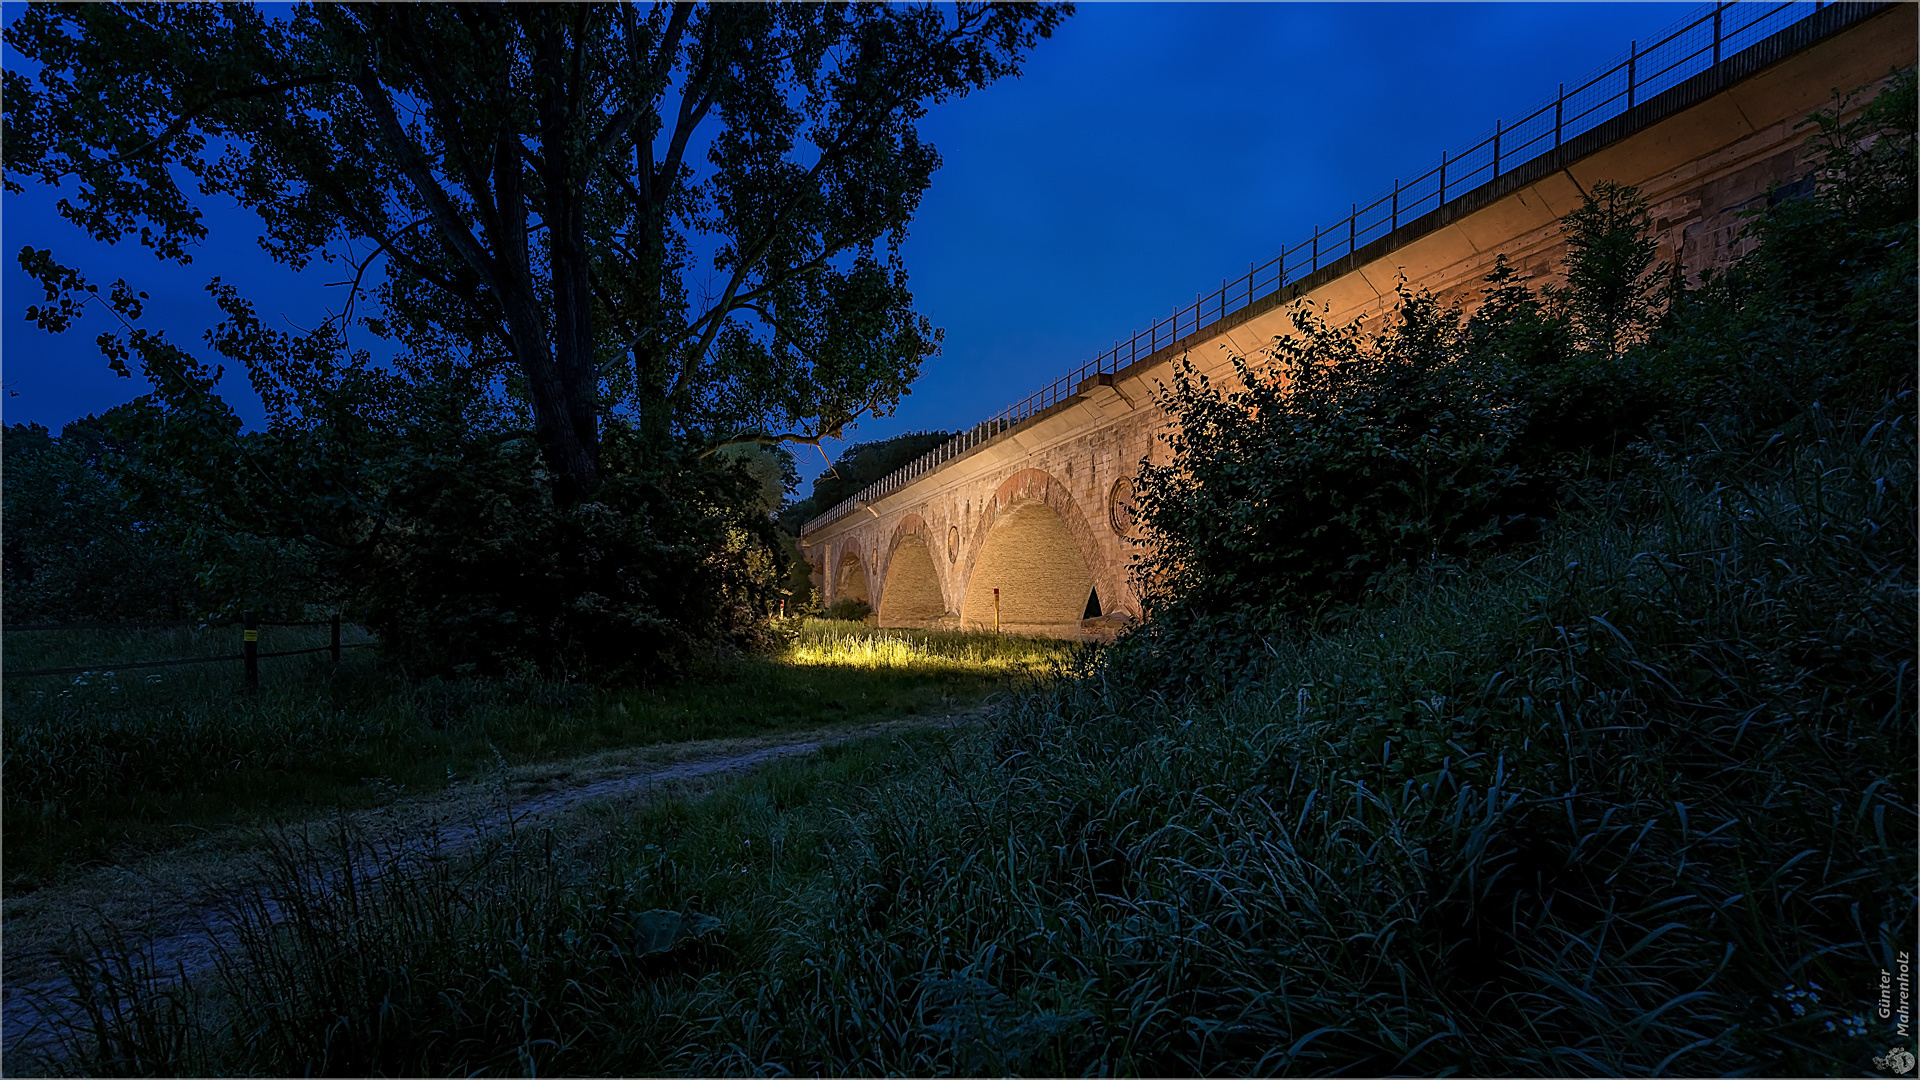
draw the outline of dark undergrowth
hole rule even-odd
[[[1913,80],[1908,73],[1868,134],[1836,125],[1823,188],[1756,221],[1759,251],[1734,272],[1679,300],[1638,343],[1603,342],[1610,367],[1653,391],[1631,437],[1607,454],[1491,461],[1482,478],[1533,468],[1555,484],[1483,491],[1525,499],[1527,535],[1495,544],[1477,523],[1435,528],[1420,558],[1387,546],[1363,589],[1313,551],[1295,592],[1318,610],[1210,607],[1077,659],[1073,673],[1010,698],[984,725],[852,746],[648,810],[575,839],[511,836],[482,855],[350,877],[355,842],[286,848],[273,867],[288,917],[256,916],[217,976],[180,990],[120,944],[75,951],[75,985],[128,1006],[75,1029],[66,1068],[84,1072],[806,1074],[1859,1075],[1900,1039],[1877,1009],[1880,982],[1915,942],[1916,823]],[[1353,534],[1404,538],[1417,505],[1378,503]]]
[[[1205,705],[1144,696],[1108,660],[1004,710],[986,730],[836,751],[825,762],[784,764],[699,801],[659,805],[578,851],[523,837],[482,857],[363,877],[342,891],[343,848],[288,849],[279,874],[295,915],[275,928],[263,917],[197,999],[154,982],[141,1025],[122,1018],[77,1041],[70,1067],[89,1072],[411,1073],[1282,1073],[1824,1075],[1858,1072],[1891,1034],[1873,1012],[1879,975],[1914,938],[1914,436],[1905,400],[1877,412],[1807,416],[1799,438],[1759,440],[1646,463],[1646,483],[1573,515],[1539,551],[1463,576],[1425,581],[1334,633],[1273,643],[1257,679]],[[79,963],[80,986],[127,981],[130,952],[106,949]]]

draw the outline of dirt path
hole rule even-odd
[[[150,943],[148,951],[159,971],[185,971],[189,978],[210,969],[223,935],[221,911],[235,896],[260,888],[255,861],[264,839],[258,830],[232,829],[130,864],[85,872],[68,881],[5,901],[0,941],[0,1075],[32,1075],[33,1060],[56,1049],[51,1022],[73,1007],[60,1004],[65,983],[58,969],[58,953],[75,928],[117,927],[130,942]],[[383,852],[393,859],[434,851],[454,854],[502,827],[552,823],[584,807],[631,802],[690,785],[705,785],[779,759],[809,754],[836,743],[966,722],[978,714],[976,709],[938,718],[892,721],[841,729],[646,747],[515,768],[426,797],[399,797],[386,806],[350,815],[348,820],[370,835],[387,839]]]

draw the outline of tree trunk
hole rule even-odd
[[[574,502],[588,495],[598,482],[597,446],[583,443],[575,426],[573,403],[559,365],[552,359],[536,300],[522,289],[514,289],[514,295],[503,298],[515,358],[527,380],[529,399],[534,413],[536,434],[548,463],[559,479],[558,493],[563,501]]]

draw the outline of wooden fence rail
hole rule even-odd
[[[261,621],[249,609],[240,620],[125,623],[100,622],[10,627],[3,628],[8,632],[111,629],[210,628],[238,625],[243,627],[242,652],[224,655],[140,661],[94,663],[85,665],[17,671],[0,669],[0,676],[12,678],[83,674],[92,672],[240,661],[244,663],[244,677],[248,689],[258,688],[258,660],[328,652],[334,664],[340,663],[343,650],[373,645],[372,641],[343,644],[341,638],[341,619],[337,614],[325,620],[287,621]],[[302,626],[328,626],[331,632],[329,644],[310,648],[261,652],[258,648],[258,633],[261,626],[297,627]]]

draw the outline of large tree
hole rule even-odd
[[[298,341],[267,332],[237,290],[215,290],[230,317],[214,344],[247,367],[278,422],[297,423],[303,404],[369,362],[344,347],[361,327],[391,342],[397,356],[379,377],[457,387],[528,419],[565,498],[580,498],[600,481],[602,424],[617,415],[658,451],[698,455],[735,441],[816,441],[895,403],[940,335],[912,309],[898,246],[939,158],[914,127],[927,106],[1014,73],[1026,50],[1055,27],[1067,5],[716,4],[376,5],[321,3],[281,9],[241,5],[32,5],[5,34],[32,70],[6,72],[4,164],[11,191],[25,178],[74,186],[59,211],[101,241],[135,237],[161,257],[186,264],[205,233],[198,200],[229,195],[261,215],[267,249],[286,262],[340,261],[350,289],[333,322]],[[63,304],[35,312],[47,326],[63,326],[81,280],[44,252],[22,252],[22,262]],[[153,337],[102,341],[117,365]],[[137,293],[121,288],[115,306],[137,309]]]

